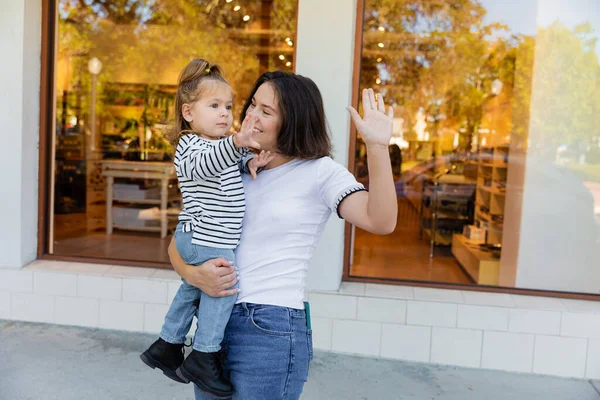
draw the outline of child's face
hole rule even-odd
[[[201,137],[208,139],[217,139],[226,135],[231,128],[233,119],[232,113],[233,95],[231,88],[228,84],[218,81],[210,81],[201,83],[207,86],[203,88],[203,93],[197,101],[191,104],[184,104],[182,108],[183,117],[189,122],[193,130],[199,133]]]

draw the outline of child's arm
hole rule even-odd
[[[188,146],[191,140],[189,135],[182,136],[179,142],[175,157],[178,173],[188,179],[195,180],[204,180],[210,177],[214,177],[219,175],[226,169],[237,164],[244,154],[243,148],[250,146],[260,147],[260,145],[253,140],[255,118],[247,116],[242,125],[240,132],[227,137],[213,146],[202,148]]]
[[[250,150],[251,149],[245,148],[243,150],[243,154],[239,162],[239,167],[240,173],[245,174],[250,174],[248,163],[257,155]]]
[[[242,151],[236,148],[232,135],[220,141],[214,146],[200,148],[189,145],[191,135],[183,135],[179,141],[178,148],[175,157],[175,163],[179,173],[187,179],[194,180],[204,180],[210,177],[214,177],[219,175],[226,169],[237,164],[242,156]]]

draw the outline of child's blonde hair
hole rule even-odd
[[[224,76],[222,68],[216,64],[211,64],[207,61],[203,59],[194,59],[188,63],[186,67],[180,73],[177,84],[177,90],[175,102],[175,124],[171,135],[173,144],[176,148],[179,139],[182,134],[193,133],[190,123],[183,118],[182,111],[183,104],[191,104],[198,100],[206,87],[202,83],[209,80],[222,82],[229,85]]]

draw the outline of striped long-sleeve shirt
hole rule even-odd
[[[232,135],[222,140],[207,140],[194,134],[187,134],[181,136],[175,152],[174,166],[178,177],[183,199],[183,209],[179,216],[179,222],[185,222],[183,232],[192,232],[192,244],[218,248],[235,248],[239,242],[242,222],[245,210],[245,197],[240,172],[248,172],[247,163],[254,155],[246,149],[236,149]]]

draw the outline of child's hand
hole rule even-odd
[[[275,158],[276,154],[271,154],[270,151],[265,152],[263,149],[258,155],[251,159],[248,163],[248,168],[253,179],[257,179],[257,172],[258,168],[264,167],[271,161]]]
[[[236,148],[249,147],[260,149],[260,144],[254,141],[253,137],[257,134],[254,130],[254,126],[257,119],[257,117],[249,115],[245,116],[240,132],[234,132],[234,136],[233,141]]]

